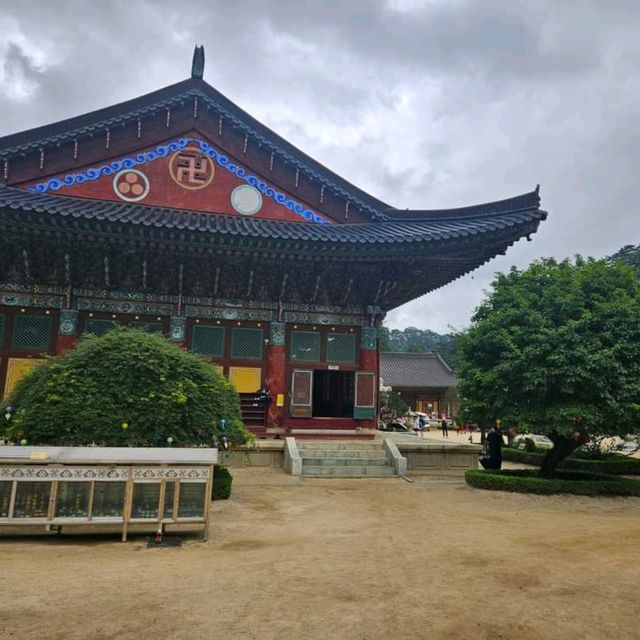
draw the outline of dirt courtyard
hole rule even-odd
[[[461,481],[416,478],[413,484],[400,479],[335,480],[299,479],[276,472],[235,469],[232,500],[214,503],[209,542],[191,536],[181,549],[147,549],[142,536],[122,544],[117,537],[0,537],[0,638],[61,640],[148,639],[396,639],[638,639],[640,633],[640,498],[537,497],[472,490]]]

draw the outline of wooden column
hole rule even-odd
[[[377,403],[379,384],[378,349],[377,344],[377,330],[373,327],[363,327],[361,331],[360,358],[359,367],[359,371],[366,372],[371,372],[375,374],[376,417],[370,420],[362,420],[358,421],[358,425],[363,428],[377,428],[378,401]]]
[[[55,355],[61,355],[75,347],[78,339],[78,310],[64,309],[60,311],[58,327],[58,331],[55,337],[54,346],[54,351]]]
[[[169,338],[172,343],[186,350],[187,349],[186,338],[186,330],[187,320],[185,317],[177,316],[171,316],[170,321]]]
[[[279,394],[284,398],[286,393],[286,356],[285,333],[285,324],[280,322],[271,322],[269,342],[267,346],[267,356],[265,382],[271,397],[271,402],[268,409],[267,416],[267,427],[282,427],[283,423],[284,407],[277,407],[277,398]]]

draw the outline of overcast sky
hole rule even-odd
[[[393,328],[412,326],[441,332],[465,327],[495,273],[543,256],[609,255],[625,244],[640,244],[640,2],[636,0],[514,0],[469,2],[460,0],[226,0],[107,0],[103,2],[0,0],[0,136],[130,99],[189,77],[193,44],[205,44],[205,80],[292,143],[371,194],[401,208],[440,208],[477,204],[526,192],[541,184],[542,207],[551,215],[530,242],[522,241],[484,267],[389,314],[386,323]]]

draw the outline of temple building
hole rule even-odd
[[[197,46],[189,79],[128,101],[62,121],[0,138],[0,391],[6,395],[38,358],[71,349],[83,332],[103,333],[120,324],[160,332],[173,342],[206,358],[236,385],[242,399],[245,422],[256,434],[309,434],[330,429],[345,433],[375,428],[379,367],[376,331],[387,311],[452,281],[507,250],[517,239],[533,234],[544,217],[537,190],[505,200],[450,210],[400,210],[366,193],[303,153],[231,102],[203,80],[204,50]],[[266,407],[254,401],[257,390],[267,387],[272,400]]]
[[[381,386],[390,387],[393,392],[397,393],[410,410],[423,413],[433,418],[442,416],[451,417],[457,414],[459,403],[457,393],[458,377],[438,352],[420,353],[380,352],[380,378]]]

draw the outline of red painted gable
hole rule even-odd
[[[335,220],[309,207],[306,203],[283,191],[204,138],[196,131],[180,138],[142,149],[126,156],[108,159],[101,163],[75,169],[70,172],[28,182],[20,185],[29,190],[60,195],[197,211],[215,214],[223,214],[297,222],[335,223]]]

